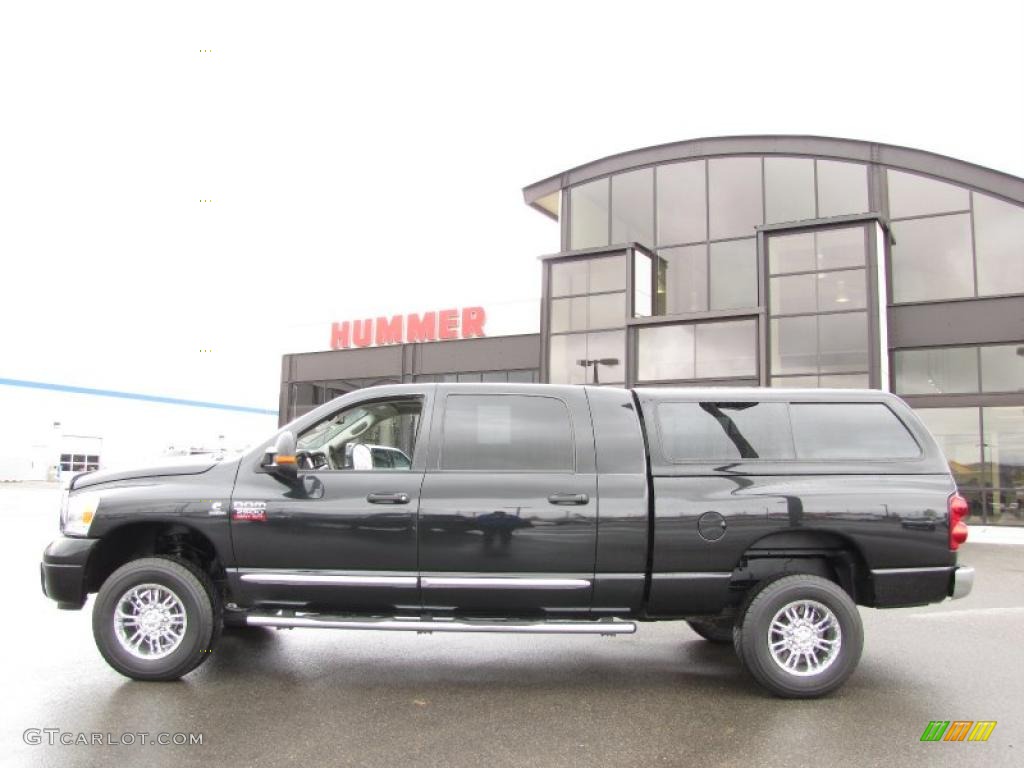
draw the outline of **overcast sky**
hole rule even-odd
[[[1024,2],[692,3],[598,2],[410,3],[207,2],[196,3],[6,2],[0,10],[0,230],[2,351],[0,377],[70,383],[275,408],[281,353],[307,347],[311,331],[326,344],[330,320],[461,305],[535,301],[539,294],[538,255],[558,250],[557,226],[522,203],[521,187],[580,163],[643,146],[705,136],[756,133],[820,134],[894,143],[932,150],[1024,177]]]

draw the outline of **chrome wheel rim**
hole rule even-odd
[[[123,594],[116,604],[113,623],[116,636],[122,648],[136,658],[150,660],[163,658],[174,652],[182,644],[187,626],[187,617],[183,602],[172,590],[163,585],[149,583],[133,587]]]
[[[839,654],[842,642],[842,631],[838,620],[833,612],[822,603],[812,600],[798,600],[785,605],[776,613],[769,626],[767,641],[769,651],[775,663],[784,671],[795,676],[806,677],[821,674],[834,663]]]

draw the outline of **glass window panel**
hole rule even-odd
[[[987,453],[986,476],[985,481],[990,487],[1005,488],[1024,488],[1024,406],[1008,406],[1006,407],[984,407],[982,411],[984,446]]]
[[[962,407],[960,408],[937,408],[915,409],[915,413],[921,420],[938,443],[946,458],[956,481],[961,490],[980,487],[982,478],[979,409],[975,407]]]
[[[896,392],[902,395],[923,395],[978,392],[978,369],[976,349],[972,347],[919,350],[898,350],[894,354]]]
[[[696,326],[696,378],[721,378],[751,376],[757,376],[757,352],[756,323],[752,320],[700,324]]]
[[[609,194],[609,179],[601,179],[573,187],[570,191],[570,250],[603,246],[608,244],[609,216],[608,212]]]
[[[965,188],[942,182],[924,176],[887,169],[890,218],[924,215],[966,210],[970,207],[969,192]]]
[[[480,383],[482,379],[480,373],[457,373],[457,382],[462,383]]]
[[[593,333],[586,334],[586,358],[592,360],[609,360],[605,363],[600,363],[596,366],[599,383],[622,383],[625,378],[625,331]],[[587,383],[594,383],[594,367],[587,369]]]
[[[855,269],[820,273],[816,274],[817,290],[817,303],[819,311],[837,311],[866,308],[866,275],[864,269]]]
[[[769,281],[768,290],[769,302],[772,314],[800,314],[816,311],[817,303],[814,299],[814,290],[817,279],[813,273],[786,275],[781,278],[773,278]]]
[[[815,273],[776,277],[770,278],[769,285],[770,308],[771,314],[793,314],[812,313],[816,311],[817,305],[815,294],[817,278]]]
[[[633,306],[635,317],[648,317],[654,313],[653,298],[654,278],[652,256],[635,249],[634,254],[634,272],[633,276],[634,298]]]
[[[784,222],[816,218],[814,178],[814,163],[813,159],[797,158],[777,158],[767,157],[764,162],[766,200],[765,202],[767,223]]]
[[[508,372],[508,381],[511,383],[532,383],[536,381],[537,377],[537,372],[534,370],[514,370]]]
[[[1024,391],[1024,344],[985,346],[981,348],[982,389],[986,392],[1019,392]]]
[[[710,266],[711,274],[710,307],[714,310],[748,308],[757,306],[757,284],[756,239],[744,239],[710,244]]]
[[[508,381],[508,376],[506,371],[494,371],[492,372],[485,372],[481,374],[481,381],[485,383],[504,383]]]
[[[647,245],[653,245],[654,213],[653,169],[648,168],[615,175],[611,180],[612,210],[612,243],[638,242]]]
[[[869,211],[868,196],[867,167],[862,164],[818,159],[817,164],[818,216],[822,218],[848,214],[863,213]]]
[[[814,315],[788,318],[774,319],[770,323],[771,339],[771,365],[773,374],[817,373],[817,319]]]
[[[556,398],[519,395],[451,395],[447,398],[444,417],[441,467],[448,470],[559,471],[573,472],[575,457],[570,416],[564,403]]]
[[[695,379],[695,334],[693,325],[675,325],[644,328],[638,330],[638,378],[643,381],[683,379]]]
[[[910,433],[894,413],[882,403],[792,403],[790,410],[796,454],[799,459],[881,459],[912,458],[920,455],[920,448]],[[836,435],[843,435],[841,440],[836,439]]]
[[[557,333],[586,329],[586,297],[578,297],[576,298],[555,299],[551,300],[551,333]]]
[[[616,327],[624,326],[626,313],[626,292],[617,293],[592,296],[587,299],[589,306],[589,314],[586,327],[590,329]]]
[[[734,157],[708,160],[710,239],[718,239],[753,235],[755,227],[763,223],[762,200],[761,158]]]
[[[697,245],[665,249],[659,252],[664,262],[666,301],[666,313],[671,314],[706,311],[708,307],[707,254],[707,245]]]
[[[588,292],[618,291],[625,290],[627,282],[626,267],[626,254],[596,258],[588,260],[589,270],[589,281]]]
[[[1010,204],[985,195],[974,193],[974,211],[975,245],[977,258],[978,294],[986,295],[1024,292],[1024,207]]]
[[[864,226],[824,229],[816,232],[816,247],[817,269],[824,270],[864,265],[866,253],[865,230]]]
[[[985,512],[986,522],[1002,525],[1024,525],[1024,488],[1012,488],[992,491],[985,494],[987,505]]]
[[[661,403],[657,408],[657,418],[662,447],[670,461],[754,459],[793,459],[793,446],[786,403],[724,402],[673,403]]]
[[[800,388],[824,388],[847,389],[862,389],[869,388],[869,374],[835,374],[819,376],[795,376],[771,377],[771,387]]]
[[[587,380],[586,371],[578,364],[579,360],[586,358],[586,336],[582,334],[550,336],[549,344],[549,379],[551,383],[560,384],[584,384]]]
[[[819,369],[821,373],[832,372],[847,372],[867,370],[868,362],[867,313],[859,312],[855,313],[818,316]]]
[[[897,222],[891,224],[895,242],[892,248],[892,273],[894,302],[905,302],[973,296],[973,269],[971,248],[970,215],[962,214]]]
[[[814,232],[808,232],[792,235],[776,235],[771,237],[769,241],[769,269],[772,274],[794,272],[809,271],[817,269]]]
[[[854,389],[862,389],[869,388],[869,379],[868,374],[824,375],[819,377],[819,386],[823,388]]]
[[[575,260],[573,261],[563,261],[551,263],[551,290],[552,296],[560,296],[587,293],[588,263],[584,260]]]
[[[657,166],[657,193],[658,243],[669,245],[702,241],[707,239],[707,219],[705,165],[704,161],[694,161]]]
[[[771,377],[771,386],[777,388],[816,388],[819,386],[818,381],[819,377],[813,375],[809,376],[795,376]]]

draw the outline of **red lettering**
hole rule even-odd
[[[454,309],[446,309],[438,312],[438,337],[443,340],[455,339],[458,338],[458,312]]]
[[[406,331],[406,339],[409,343],[431,341],[437,340],[437,333],[436,312],[427,312],[422,317],[416,314],[411,314],[407,316]]]
[[[486,320],[486,314],[483,307],[469,307],[463,309],[462,314],[461,334],[464,339],[485,336],[484,328],[484,324]]]
[[[378,317],[376,320],[376,326],[375,341],[376,345],[399,344],[403,342],[402,335],[403,324],[401,315],[394,315],[389,319],[385,317]]]
[[[467,339],[485,337],[486,311],[481,305],[456,309],[448,309],[417,314],[382,316],[370,319],[333,322],[331,326],[331,348],[336,350],[357,347],[363,348],[375,345],[380,346],[407,343],[420,343],[440,340]]]
[[[331,344],[331,349],[345,349],[350,347],[349,332],[350,325],[348,320],[341,323],[332,323]]]
[[[352,341],[356,347],[368,347],[372,344],[373,321],[369,319],[364,320],[356,320],[352,322]]]

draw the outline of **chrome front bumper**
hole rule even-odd
[[[973,587],[975,571],[973,567],[961,566],[954,569],[951,589],[949,595],[952,599],[957,599],[965,597],[970,594]]]

